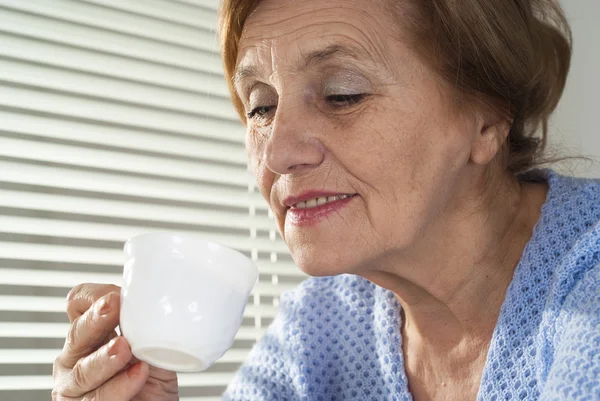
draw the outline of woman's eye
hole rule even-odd
[[[274,106],[260,106],[253,109],[248,114],[247,112],[247,117],[248,119],[252,119],[256,116],[263,118],[267,116],[269,112],[273,109]]]
[[[359,103],[366,96],[363,94],[352,94],[350,95],[330,95],[326,97],[327,102],[332,105],[336,107],[345,107],[353,105]]]

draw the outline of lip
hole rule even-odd
[[[287,207],[286,220],[293,225],[306,227],[307,226],[315,225],[322,220],[334,212],[338,213],[356,198],[359,194],[318,191],[309,191],[298,196],[286,198],[285,203]],[[334,196],[340,195],[352,195],[344,199],[340,199],[317,206],[309,208],[305,208],[301,209],[292,207],[296,203],[319,197]]]

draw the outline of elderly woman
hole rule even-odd
[[[570,32],[559,5],[553,0],[225,0],[221,11],[220,30],[226,73],[234,101],[247,128],[246,145],[260,190],[271,208],[297,266],[313,277],[282,298],[279,315],[264,338],[258,343],[225,394],[227,400],[600,400],[600,183],[533,169],[542,160],[548,120],[562,93],[570,62]],[[105,344],[118,322],[118,288],[87,283],[71,292],[67,311],[74,325],[63,352],[56,362],[54,400],[165,401],[178,399],[176,375],[133,361],[126,340],[120,336]]]

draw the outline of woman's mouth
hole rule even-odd
[[[340,211],[352,201],[359,194],[341,194],[339,195],[315,197],[304,201],[297,202],[290,207],[287,212],[287,218],[290,223],[299,226],[309,226],[317,223],[332,213]]]
[[[304,209],[312,208],[347,198],[356,195],[348,194],[342,194],[344,195],[339,195],[323,197],[319,197],[297,203],[292,206],[293,208]]]

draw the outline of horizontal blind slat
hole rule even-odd
[[[213,10],[217,10],[219,6],[220,2],[217,0],[169,0],[173,2],[184,3],[195,6],[197,6]]]
[[[172,155],[246,166],[247,162],[247,155],[244,147],[240,144],[190,137],[167,135],[121,128],[107,125],[103,126],[79,121],[71,121],[53,117],[0,109],[0,132],[19,134],[26,140],[31,135],[35,140],[41,137],[51,140],[63,140],[72,142],[79,146],[92,145],[122,149],[134,152],[150,152],[162,155]]]
[[[103,29],[88,27],[73,23],[55,20],[8,9],[0,4],[0,30],[41,40],[47,40],[79,47],[94,49],[99,51],[126,56],[163,64],[198,70],[201,63],[210,63],[212,70],[217,70],[221,65],[215,41],[203,43],[204,52],[188,48],[108,31]]]
[[[13,364],[17,365],[32,364],[53,364],[57,356],[61,353],[62,349],[37,349],[0,349],[0,364]],[[235,349],[231,349],[221,358],[216,362],[217,364],[232,363],[242,363],[246,358],[248,354],[248,350]]]
[[[0,322],[0,338],[37,338],[60,339],[65,339],[69,329],[69,323],[49,323],[11,322]],[[258,340],[264,333],[266,329],[261,329],[245,327],[241,327],[236,336],[236,340]]]
[[[259,210],[267,210],[268,206],[258,193],[250,194],[245,189],[219,188],[209,184],[178,182],[170,180],[160,180],[143,177],[133,177],[106,172],[77,170],[72,168],[52,166],[51,168],[21,162],[7,161],[0,159],[0,182],[31,185],[50,188],[97,192],[115,196],[125,196],[150,198],[164,201],[201,203],[211,205],[242,208],[246,209],[251,206]]]
[[[134,129],[144,129],[176,134],[184,134],[196,137],[231,141],[235,143],[243,143],[244,137],[244,129],[235,119],[225,120],[208,116],[185,114],[173,111],[159,110],[137,105],[123,104],[102,100],[74,96],[69,94],[39,91],[30,88],[7,86],[0,91],[0,106],[70,118],[81,119],[86,121],[124,126]]]
[[[201,93],[212,93],[219,96],[229,96],[228,88],[222,76],[223,70],[220,64],[203,63],[195,70],[140,60],[122,55],[113,55],[94,50],[48,41],[40,41],[35,39],[4,32],[0,31],[0,56],[9,59],[19,60],[97,75],[117,78],[145,84]]]
[[[142,1],[138,0],[134,2],[117,0],[81,0],[87,3],[99,5],[129,12],[135,14],[149,16],[161,20],[163,19],[181,24],[186,24],[194,27],[199,26],[208,29],[213,29],[216,25],[216,15],[214,12],[217,6],[207,7],[203,4],[199,4],[180,2],[176,2],[165,0],[144,0]],[[202,9],[197,6],[204,6]]]
[[[35,261],[51,263],[63,263],[87,265],[91,265],[112,266],[120,268],[124,265],[125,258],[122,251],[114,249],[108,249],[72,246],[42,244],[9,242],[4,242],[0,241],[0,259],[5,259],[23,261]],[[292,277],[301,279],[308,277],[296,267],[293,262],[285,261],[279,261],[275,263],[259,260],[257,263],[260,273]]]
[[[92,283],[122,285],[123,281],[121,274],[109,273],[97,273],[54,270],[17,269],[0,266],[0,283],[6,285],[59,288],[71,288],[83,283]],[[259,281],[255,286],[254,292],[266,295],[279,295],[284,291],[292,290],[295,286],[292,284],[280,284],[274,285],[267,282]],[[273,315],[276,309],[268,305],[248,305],[248,313],[251,315]],[[3,302],[7,305],[12,298],[2,298]],[[2,306],[7,310],[12,306]],[[26,302],[29,302],[27,297]]]
[[[69,324],[65,323],[25,322],[8,322],[0,321],[0,338],[36,338],[65,339],[69,328]]]
[[[202,50],[206,50],[207,45],[214,45],[216,40],[214,33],[216,17],[215,13],[209,10],[200,8],[190,9],[192,15],[202,21],[213,20],[213,25],[207,29],[203,29],[197,24],[191,25],[176,23],[155,18],[149,18],[139,13],[134,14],[79,1],[54,0],[50,2],[46,0],[2,0],[0,4],[4,7],[54,19],[63,20],[115,32],[138,36],[148,39],[180,45]],[[146,2],[146,8],[153,3]]]
[[[180,387],[199,387],[220,386],[224,386],[228,384],[232,380],[234,376],[234,372],[229,373],[204,373],[200,374],[188,373],[178,373],[179,383]]]
[[[16,376],[12,375],[10,376],[0,376],[0,391],[31,390],[50,390],[54,387],[52,376]]]
[[[66,302],[64,297],[30,296],[0,295],[0,311],[37,312],[63,313],[66,309]],[[276,313],[276,308],[268,305],[247,305],[244,316],[249,317],[263,316],[264,317],[274,317]],[[265,283],[258,283],[253,292],[258,292],[263,295],[278,296],[284,291],[288,289],[288,286],[284,287],[279,285],[275,286],[269,285]],[[120,280],[114,283],[119,284]]]
[[[180,397],[179,401],[224,401],[221,399],[223,398],[218,396],[214,397],[208,396],[210,397],[197,396],[199,397]]]
[[[84,167],[115,171],[121,173],[128,173],[152,175],[185,180],[199,180],[221,184],[237,185],[241,187],[247,186],[246,168],[238,165],[225,166],[203,161],[171,160],[165,157],[157,157],[119,152],[101,149],[85,148],[80,146],[40,142],[33,140],[17,139],[0,136],[0,156],[13,157],[24,160],[66,164],[78,167]]]
[[[249,217],[248,213],[229,211],[211,210],[207,208],[188,208],[181,206],[169,206],[149,204],[138,202],[116,201],[90,197],[81,197],[43,193],[0,189],[0,207],[34,211],[45,211],[51,213],[75,214],[99,218],[124,219],[132,219],[160,224],[171,224],[176,223],[188,225],[197,225],[220,228],[245,229],[255,228],[265,230],[272,229],[273,221],[266,216]]]
[[[120,286],[122,282],[121,274],[75,272],[26,269],[17,269],[0,267],[0,283],[4,285],[45,287],[69,289],[81,283],[92,282],[103,284],[112,284]],[[0,295],[0,310],[37,310],[29,308],[48,308],[48,312],[60,312],[64,310],[64,299],[59,297],[20,296]],[[284,284],[275,285],[261,281],[255,285],[253,293],[272,296],[279,296],[283,292],[293,289],[296,285]],[[269,315],[274,316],[276,309],[268,305],[248,305],[247,311],[248,315]],[[44,304],[45,300],[49,303]]]
[[[18,139],[0,136],[0,156],[13,157],[24,160],[66,164],[78,167],[84,167],[115,171],[121,173],[130,173],[152,175],[187,180],[199,180],[221,184],[237,185],[241,187],[247,186],[246,168],[239,165],[226,166],[202,161],[170,160],[166,157],[158,157],[126,153],[109,150],[88,148],[72,145],[49,143],[34,140]]]
[[[0,232],[9,234],[32,235],[38,235],[52,237],[62,237],[74,239],[107,241],[124,243],[128,239],[134,236],[150,232],[165,231],[159,227],[136,227],[136,226],[61,220],[16,216],[0,215]],[[235,235],[187,229],[179,229],[179,233],[190,234],[207,239],[241,251],[250,251],[254,249],[265,252],[274,252],[287,253],[287,247],[282,240],[273,241],[260,238],[252,239],[243,234]]]
[[[198,93],[177,89],[167,88],[108,77],[97,76],[82,72],[72,71],[4,58],[0,58],[0,81],[36,88],[38,90],[52,90],[73,95],[74,97],[85,96],[111,101],[150,107],[173,112],[213,116],[224,119],[236,120],[237,115],[228,96],[222,96],[211,92]]]
[[[54,386],[52,376],[0,376],[0,391],[31,390],[51,390]],[[223,386],[228,384],[233,377],[233,373],[203,373],[201,374],[179,374],[179,383],[180,387],[204,387]]]
[[[0,311],[23,312],[61,313],[66,313],[66,303],[65,298],[61,297],[33,296],[18,296],[0,295]],[[259,317],[274,318],[277,310],[274,306],[260,305],[247,305],[243,315],[246,317]],[[265,295],[278,295],[279,290],[277,290]],[[256,290],[260,290],[260,285],[258,285]]]

